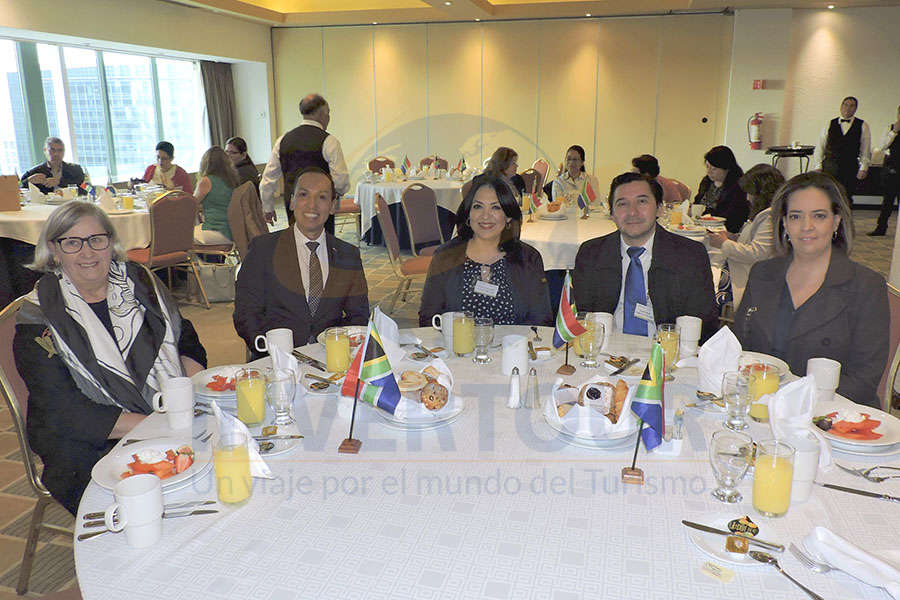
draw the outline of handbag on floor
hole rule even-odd
[[[238,266],[230,259],[225,263],[215,264],[217,263],[198,262],[197,267],[200,280],[201,280],[209,302],[233,302],[235,293],[235,277]],[[199,301],[203,300],[196,279],[188,276],[188,293],[191,298]]]

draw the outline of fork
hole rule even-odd
[[[798,560],[802,565],[811,570],[818,573],[826,573],[833,570],[838,570],[825,563],[820,562],[815,560],[795,545],[792,542],[789,546],[789,550]]]
[[[879,476],[871,475],[871,472],[880,468],[896,470],[900,470],[900,468],[887,466],[876,466],[864,469],[856,469],[845,467],[839,464],[835,463],[837,467],[846,472],[854,475],[862,477],[870,482],[879,483],[889,479],[900,478],[900,475],[886,476]]]
[[[542,340],[539,334],[538,329],[536,326],[531,326],[531,330],[532,330],[535,336],[534,339],[535,342],[538,342],[543,341]]]

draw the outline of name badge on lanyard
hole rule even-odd
[[[649,322],[652,322],[654,318],[652,311],[647,304],[635,303],[634,315],[635,317]]]
[[[476,293],[488,296],[493,298],[497,296],[499,290],[499,286],[482,280],[478,280],[475,285],[474,290]]]

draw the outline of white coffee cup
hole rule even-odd
[[[801,436],[791,437],[789,442],[795,449],[791,495],[791,503],[807,501],[818,471],[820,448],[818,441],[807,433]]]
[[[594,313],[594,319],[596,323],[602,324],[605,332],[603,344],[600,350],[602,352],[609,352],[609,345],[614,331],[613,316],[611,313],[603,312]]]
[[[267,331],[265,335],[257,335],[254,342],[255,349],[259,352],[264,352],[269,353],[270,347],[277,347],[285,353],[289,354],[293,351],[294,347],[293,333],[291,329],[285,328],[277,328]]]
[[[194,402],[193,393],[193,384],[191,379],[187,377],[174,377],[162,381],[162,391],[154,394],[152,402],[154,411],[167,415],[169,427],[173,429],[186,429],[192,427]]]
[[[807,362],[807,375],[811,375],[814,378],[817,390],[817,401],[827,401],[832,399],[835,391],[839,384],[841,367],[839,362],[831,359],[818,357],[816,358],[810,358]]]
[[[690,209],[692,218],[698,218],[703,215],[706,209],[706,206],[701,204],[692,204]]]
[[[453,341],[452,330],[454,317],[463,313],[458,312],[450,311],[435,315],[432,318],[432,325],[434,329],[442,332],[444,340],[444,346],[448,351],[452,349],[453,345]]]
[[[526,376],[528,369],[528,356],[527,339],[525,335],[511,334],[503,337],[501,341],[502,354],[501,367],[503,375],[511,375],[513,368],[517,367],[519,371],[520,376]]]
[[[156,543],[161,537],[163,506],[163,499],[161,481],[157,476],[150,474],[136,474],[120,481],[114,488],[115,503],[109,506],[104,513],[104,519],[107,529],[114,532],[125,530],[127,545],[137,548],[149,547]]]

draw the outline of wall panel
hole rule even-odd
[[[273,29],[274,66],[278,76],[276,81],[277,121],[277,129],[276,136],[280,136],[299,124],[301,117],[299,111],[299,101],[307,94],[316,92],[326,94],[324,87],[322,43],[323,29],[317,28],[291,30],[287,29]]]

